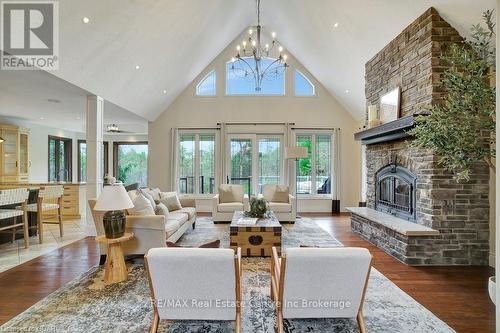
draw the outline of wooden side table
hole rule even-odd
[[[129,240],[134,237],[134,233],[125,233],[122,237],[113,239],[108,239],[103,235],[96,237],[96,241],[100,243],[104,243],[108,245],[107,252],[106,263],[104,277],[104,281],[106,285],[121,282],[127,280],[128,274],[124,258],[123,250],[121,244],[121,243]]]

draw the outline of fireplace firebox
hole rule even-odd
[[[376,174],[376,180],[375,209],[407,220],[412,222],[416,222],[416,182],[417,178],[412,172],[405,168],[394,164],[390,164],[380,169]]]

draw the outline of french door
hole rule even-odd
[[[227,136],[226,182],[232,184],[238,184],[243,185],[245,192],[250,195],[262,193],[262,187],[266,184],[278,184],[282,183],[283,171],[283,137],[279,135],[235,134],[231,134]]]

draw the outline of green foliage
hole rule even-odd
[[[254,196],[252,196],[250,200],[250,209],[249,211],[244,213],[246,217],[247,216],[257,218],[261,218],[265,216],[268,210],[268,205],[267,201],[263,198],[258,198]]]
[[[147,185],[147,153],[144,151],[139,151],[134,148],[134,146],[125,146],[119,148],[118,157],[118,180],[122,181],[126,185],[134,183],[138,183],[142,185]]]
[[[493,166],[492,159],[495,155],[494,141],[495,137],[495,88],[490,86],[490,78],[491,58],[495,53],[493,42],[495,34],[493,30],[492,11],[486,11],[483,16],[486,22],[486,29],[479,25],[472,26],[472,40],[464,43],[452,44],[448,52],[440,59],[450,67],[441,76],[441,86],[445,91],[443,103],[429,107],[429,115],[416,117],[416,127],[409,132],[415,139],[411,142],[413,146],[432,150],[439,158],[439,163],[449,170],[455,173],[457,181],[468,181],[474,164],[480,161],[486,161],[488,165]]]

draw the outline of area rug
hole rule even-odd
[[[150,326],[152,311],[149,297],[150,293],[142,263],[129,264],[129,278],[126,282],[104,287],[102,280],[103,272],[100,267],[93,268],[65,286],[56,291],[7,323],[0,328],[1,332],[37,331],[58,332],[147,332]],[[454,332],[451,328],[400,289],[374,268],[372,268],[364,309],[368,332]],[[243,258],[242,287],[244,305],[242,315],[242,332],[275,332],[275,313],[274,306],[269,297],[270,287],[269,259],[255,258]],[[286,226],[283,232],[283,243],[285,248],[299,245],[342,246],[340,242],[324,231],[311,220],[304,217],[294,225]],[[289,333],[314,332],[358,332],[356,321],[347,319],[323,319],[319,320],[285,320],[285,331]],[[158,332],[182,333],[186,332],[209,333],[233,332],[235,325],[231,322],[197,321],[182,321],[170,322],[162,321]],[[199,218],[196,229],[181,237],[180,243],[193,246],[219,237],[224,247],[228,246],[228,226],[215,224],[207,218]]]

